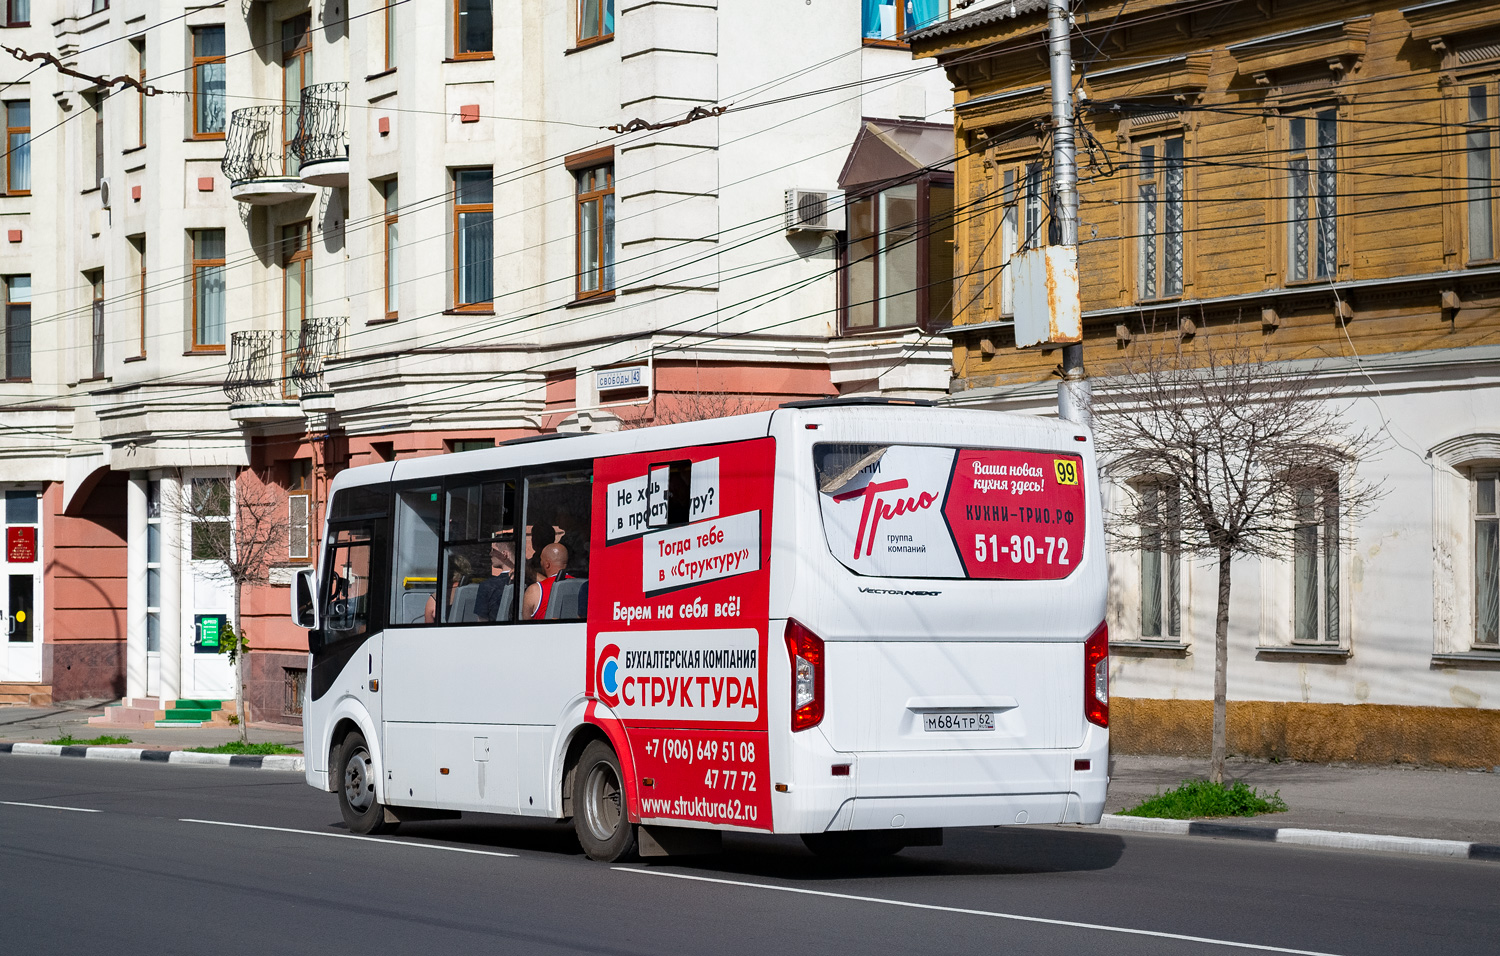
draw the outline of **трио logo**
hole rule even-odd
[[[863,509],[856,539],[853,558],[859,560],[862,549],[865,556],[872,554],[876,539],[876,529],[880,521],[931,507],[938,500],[938,496],[926,491],[915,497],[895,498],[893,502],[880,497],[883,493],[899,491],[908,487],[907,479],[895,479],[883,482],[870,482],[860,489],[834,496],[835,503],[863,499]]]
[[[602,649],[596,660],[595,683],[596,696],[610,707],[619,706],[618,694],[620,689],[619,668],[619,646],[610,643]]]

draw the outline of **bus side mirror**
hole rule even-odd
[[[314,630],[318,627],[316,602],[314,598],[315,592],[315,569],[300,569],[295,575],[291,592],[291,614],[295,624],[303,629]]]

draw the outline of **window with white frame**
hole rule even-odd
[[[1039,161],[1009,164],[1000,171],[1002,202],[1000,240],[1000,314],[1009,315],[1014,313],[1014,278],[1009,264],[1015,253],[1045,245],[1043,191],[1043,164]],[[958,303],[961,309],[967,302]]]
[[[1180,538],[1181,516],[1180,492],[1176,482],[1153,480],[1138,484],[1140,527],[1140,637],[1150,640],[1180,641],[1182,637],[1181,604],[1181,557]]]
[[[160,652],[161,617],[162,519],[161,496],[161,481],[151,479],[147,484],[147,540],[146,557],[147,577],[146,600],[147,624],[147,653]]]
[[[1338,485],[1334,478],[1322,482],[1305,485],[1295,490],[1296,500],[1295,523],[1293,533],[1293,619],[1292,636],[1295,643],[1339,644],[1340,638],[1340,526]]]
[[[1183,293],[1184,259],[1184,143],[1182,135],[1166,136],[1136,144],[1137,262],[1137,300],[1149,300],[1179,297]]]
[[[1337,109],[1328,107],[1287,116],[1288,205],[1287,210],[1287,281],[1334,278],[1337,268]]]
[[[1475,626],[1474,643],[1478,647],[1500,649],[1500,517],[1497,513],[1497,494],[1500,490],[1500,474],[1493,470],[1480,470],[1473,475]]]

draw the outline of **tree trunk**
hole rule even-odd
[[[1217,784],[1223,784],[1227,744],[1227,639],[1231,585],[1231,567],[1232,553],[1222,548],[1219,553],[1215,645],[1214,695],[1210,781]]]
[[[241,586],[237,581],[233,588],[233,603],[232,608],[234,637],[236,652],[233,677],[235,686],[236,713],[238,717],[241,742],[248,744],[248,714],[246,708],[244,689],[245,685],[244,680],[246,657],[245,644],[240,620],[241,598]]]

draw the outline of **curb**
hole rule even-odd
[[[1100,819],[1099,827],[1112,830],[1235,839],[1292,845],[1387,852],[1500,862],[1500,845],[1449,840],[1298,828],[1280,828],[1228,823],[1145,818],[1106,814]]]
[[[150,762],[205,766],[224,766],[264,770],[304,773],[306,759],[301,755],[238,755],[107,747],[68,746],[30,743],[0,743],[0,753],[24,755],[72,757],[118,761]]]

